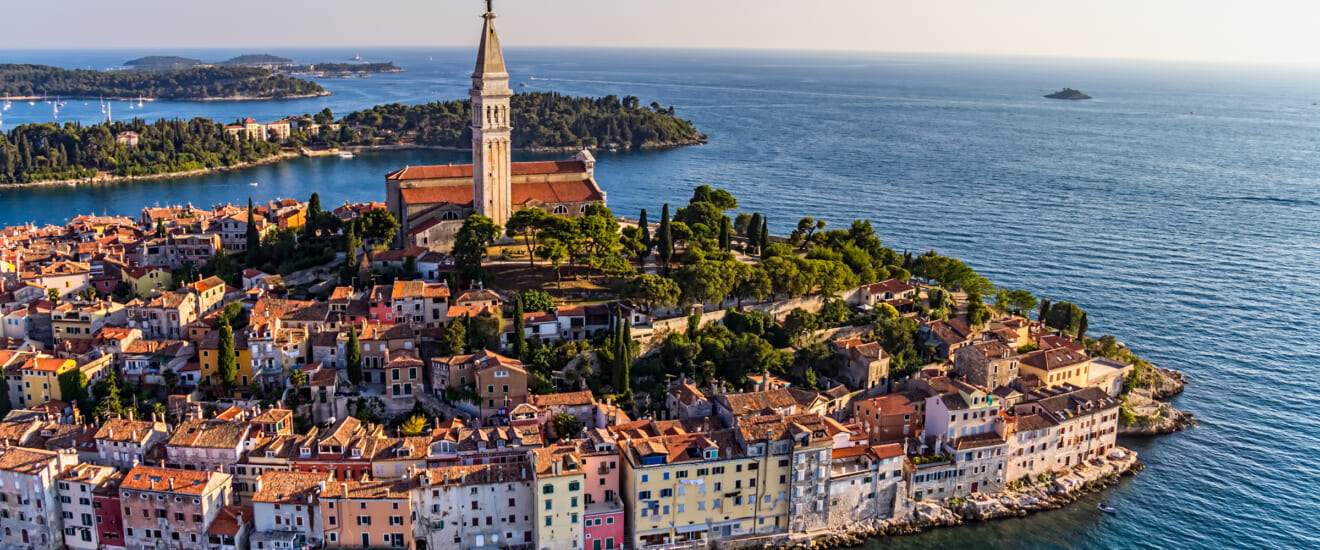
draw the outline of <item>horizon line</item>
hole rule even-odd
[[[1320,62],[1310,62],[1244,59],[1217,60],[1205,59],[1169,58],[1110,57],[1081,55],[1021,53],[940,52],[934,51],[812,48],[794,49],[748,46],[633,46],[512,44],[503,46],[508,49],[608,50],[763,53],[912,55],[925,56],[1028,59],[1066,61],[1129,62],[1229,66],[1251,66],[1255,68],[1262,64],[1275,68],[1320,69]],[[134,51],[151,52],[189,50],[201,51],[316,50],[343,49],[415,50],[434,49],[468,49],[471,45],[463,44],[429,45],[337,45],[257,46],[242,48],[227,46],[137,46],[74,48],[4,48],[11,52],[111,52]]]

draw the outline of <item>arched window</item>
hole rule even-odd
[[[588,206],[589,205],[582,205],[579,211],[584,214],[587,212]]]
[[[460,219],[458,212],[453,210],[448,211],[444,212],[441,219],[444,220],[455,220]]]
[[[557,205],[553,211],[553,215],[568,215],[568,209],[562,205]]]

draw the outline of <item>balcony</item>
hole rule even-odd
[[[706,539],[693,539],[695,540],[672,542],[668,542],[656,544],[643,544],[638,547],[639,550],[694,550],[707,548],[708,545]]]

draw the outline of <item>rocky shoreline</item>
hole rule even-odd
[[[73,186],[95,184],[118,183],[133,181],[139,181],[180,178],[242,169],[279,162],[303,155],[293,152],[282,152],[282,153],[256,161],[240,163],[235,165],[178,172],[173,172],[140,176],[115,176],[111,175],[69,180],[52,180],[23,183],[0,184],[0,189],[23,188],[55,186]]]
[[[1193,415],[1175,408],[1171,404],[1161,401],[1179,394],[1185,389],[1186,379],[1182,373],[1173,369],[1155,368],[1155,373],[1159,376],[1158,383],[1148,390],[1134,390],[1127,395],[1124,410],[1132,416],[1121,415],[1118,430],[1118,436],[1147,436],[1167,434],[1198,425]]]
[[[971,522],[1013,517],[1022,517],[1034,512],[1057,509],[1072,503],[1084,495],[1100,491],[1117,482],[1125,475],[1133,475],[1145,467],[1134,452],[1120,447],[1107,457],[1076,466],[1048,483],[1038,483],[992,495],[976,495],[958,503],[917,502],[906,515],[890,519],[869,521],[831,532],[804,535],[801,540],[794,540],[785,547],[797,550],[817,550],[859,546],[870,538],[914,534],[941,527],[949,527]]]

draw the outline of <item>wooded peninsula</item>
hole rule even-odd
[[[673,107],[663,107],[654,102],[645,108],[635,96],[573,97],[549,92],[514,94],[511,101],[513,148],[525,150],[543,150],[589,148],[644,149],[699,144],[707,138],[687,120],[675,116]],[[343,120],[348,126],[361,128],[356,135],[339,141],[342,145],[405,144],[450,148],[471,148],[470,100],[455,100],[417,105],[388,104],[348,114]]]
[[[405,145],[460,148],[470,145],[470,103],[465,100],[410,106],[393,104],[356,112],[338,119],[328,110],[289,119],[295,128],[286,141],[251,139],[244,133],[233,134],[221,123],[208,119],[146,121],[134,120],[84,126],[71,122],[20,125],[0,136],[0,184],[10,184],[152,176],[237,167],[308,149],[331,149],[344,146]],[[583,147],[652,148],[698,144],[705,138],[689,121],[675,117],[673,107],[642,107],[636,97],[581,98],[544,93],[514,95],[514,147],[525,149],[563,149]]]
[[[15,97],[57,97],[81,99],[114,98],[130,99],[143,98],[183,101],[291,99],[330,95],[319,84],[303,79],[273,73],[263,68],[231,66],[210,66],[163,72],[74,70],[44,65],[22,64],[0,64],[0,95]]]

